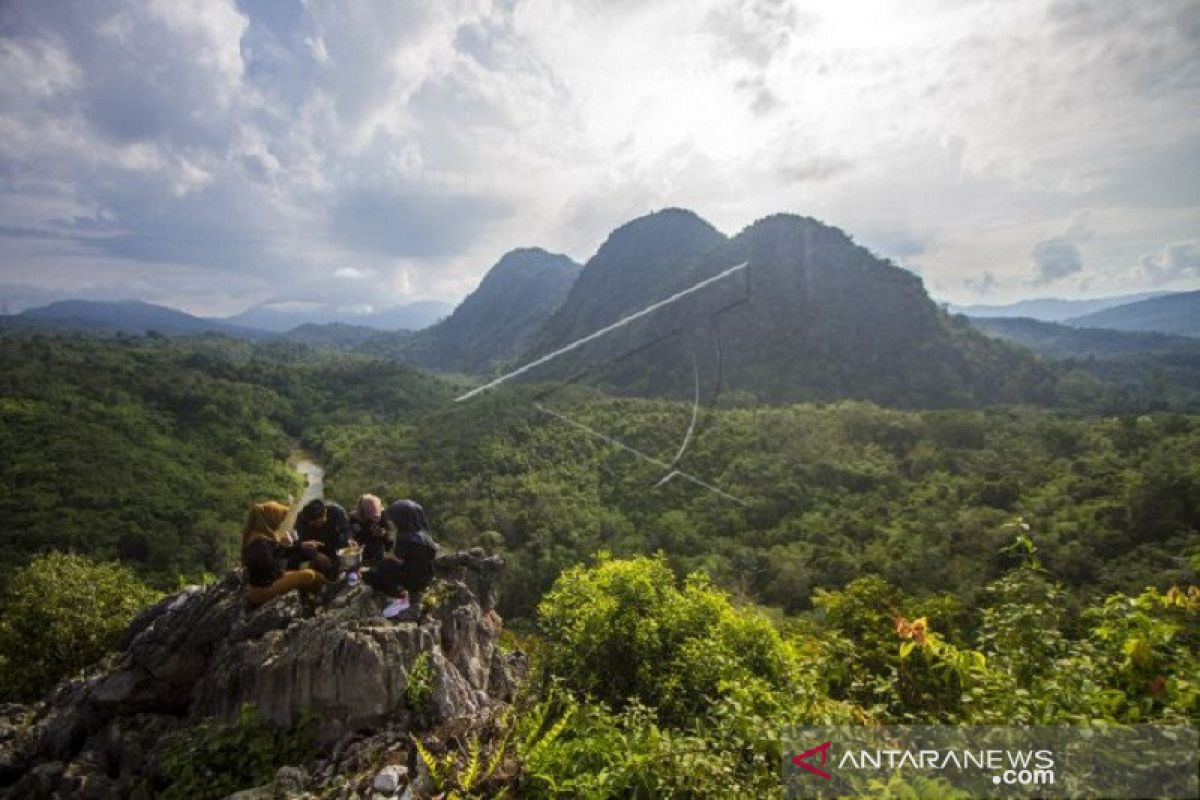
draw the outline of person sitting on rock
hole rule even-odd
[[[288,506],[278,502],[257,503],[252,507],[243,530],[241,554],[246,583],[246,597],[251,606],[258,607],[273,598],[291,591],[314,592],[326,584],[326,577],[311,569],[283,570],[279,562],[289,557],[295,548],[287,534],[281,528],[288,515]]]
[[[311,567],[322,573],[329,580],[336,580],[339,572],[338,551],[347,546],[350,536],[350,520],[344,509],[336,503],[327,503],[319,499],[314,499],[304,506],[298,514],[296,526],[300,541],[299,545],[301,556],[294,557],[290,566],[298,567],[300,560],[307,559]]]
[[[363,562],[368,566],[378,561],[393,545],[383,515],[383,504],[379,497],[372,494],[364,494],[359,498],[355,511],[350,513],[350,534],[352,539],[363,547]]]
[[[423,508],[411,500],[400,500],[389,506],[385,513],[387,520],[396,530],[396,539],[392,554],[379,561],[365,578],[372,587],[389,596],[398,597],[401,591],[406,594],[409,605],[408,616],[418,618],[420,614],[422,595],[432,582],[434,575],[434,564],[437,554],[437,546],[430,534],[428,522]]]
[[[382,611],[383,617],[400,621],[414,621],[419,619],[420,608],[412,606],[402,580],[404,573],[403,562],[390,553],[387,553],[366,571],[363,579],[366,584],[386,598],[387,602]]]

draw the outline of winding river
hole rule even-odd
[[[323,497],[325,471],[309,454],[301,450],[295,450],[289,459],[289,463],[294,471],[305,478],[306,484],[298,500],[292,503],[285,525],[283,530],[290,530],[294,528],[296,516],[301,508],[311,500]]]

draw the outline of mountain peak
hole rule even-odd
[[[686,285],[692,279],[691,268],[701,257],[726,243],[726,236],[692,211],[676,208],[668,208],[637,218],[615,229],[584,267],[563,304],[538,334],[531,352],[543,353],[554,343],[568,341],[593,332],[631,312],[662,299]]]
[[[513,358],[527,346],[529,337],[559,306],[578,276],[581,266],[567,256],[535,247],[510,250],[489,270],[479,284],[446,319],[416,336],[405,346],[403,358],[415,364],[450,369],[487,372],[494,363]]]
[[[771,403],[853,396],[907,405],[950,405],[1013,400],[1038,402],[1054,391],[1055,376],[1028,353],[1007,350],[969,329],[960,331],[927,295],[919,277],[870,252],[837,227],[797,214],[774,214],[758,220],[729,240],[690,212],[674,211],[637,220],[615,231],[585,267],[565,304],[540,334],[532,357],[556,351],[661,300],[673,301],[538,369],[540,381],[584,374],[590,382],[634,394],[691,396],[698,384],[702,395],[713,399],[722,391],[739,390]],[[1017,372],[1028,378],[1019,382],[1011,378]]]
[[[645,237],[661,237],[664,241],[692,240],[724,240],[724,235],[696,213],[686,209],[672,207],[649,213],[623,224],[612,231],[593,258],[594,260],[615,247],[621,247],[632,242],[636,246],[641,246]]]

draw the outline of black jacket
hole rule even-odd
[[[398,533],[393,553],[402,562],[399,580],[407,591],[422,591],[430,585],[434,576],[434,563],[437,553],[437,545],[426,530],[412,532]]]
[[[347,546],[350,536],[350,520],[345,510],[337,503],[325,503],[327,517],[324,526],[317,526],[305,520],[297,520],[297,532],[301,541],[314,540],[320,542],[320,552],[336,563],[338,558],[338,550]]]

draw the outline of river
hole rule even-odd
[[[282,530],[294,530],[296,516],[301,508],[313,499],[318,499],[323,497],[325,470],[313,460],[312,456],[304,451],[298,449],[293,452],[288,461],[294,471],[305,478],[306,484],[299,499],[293,503],[284,526]]]

